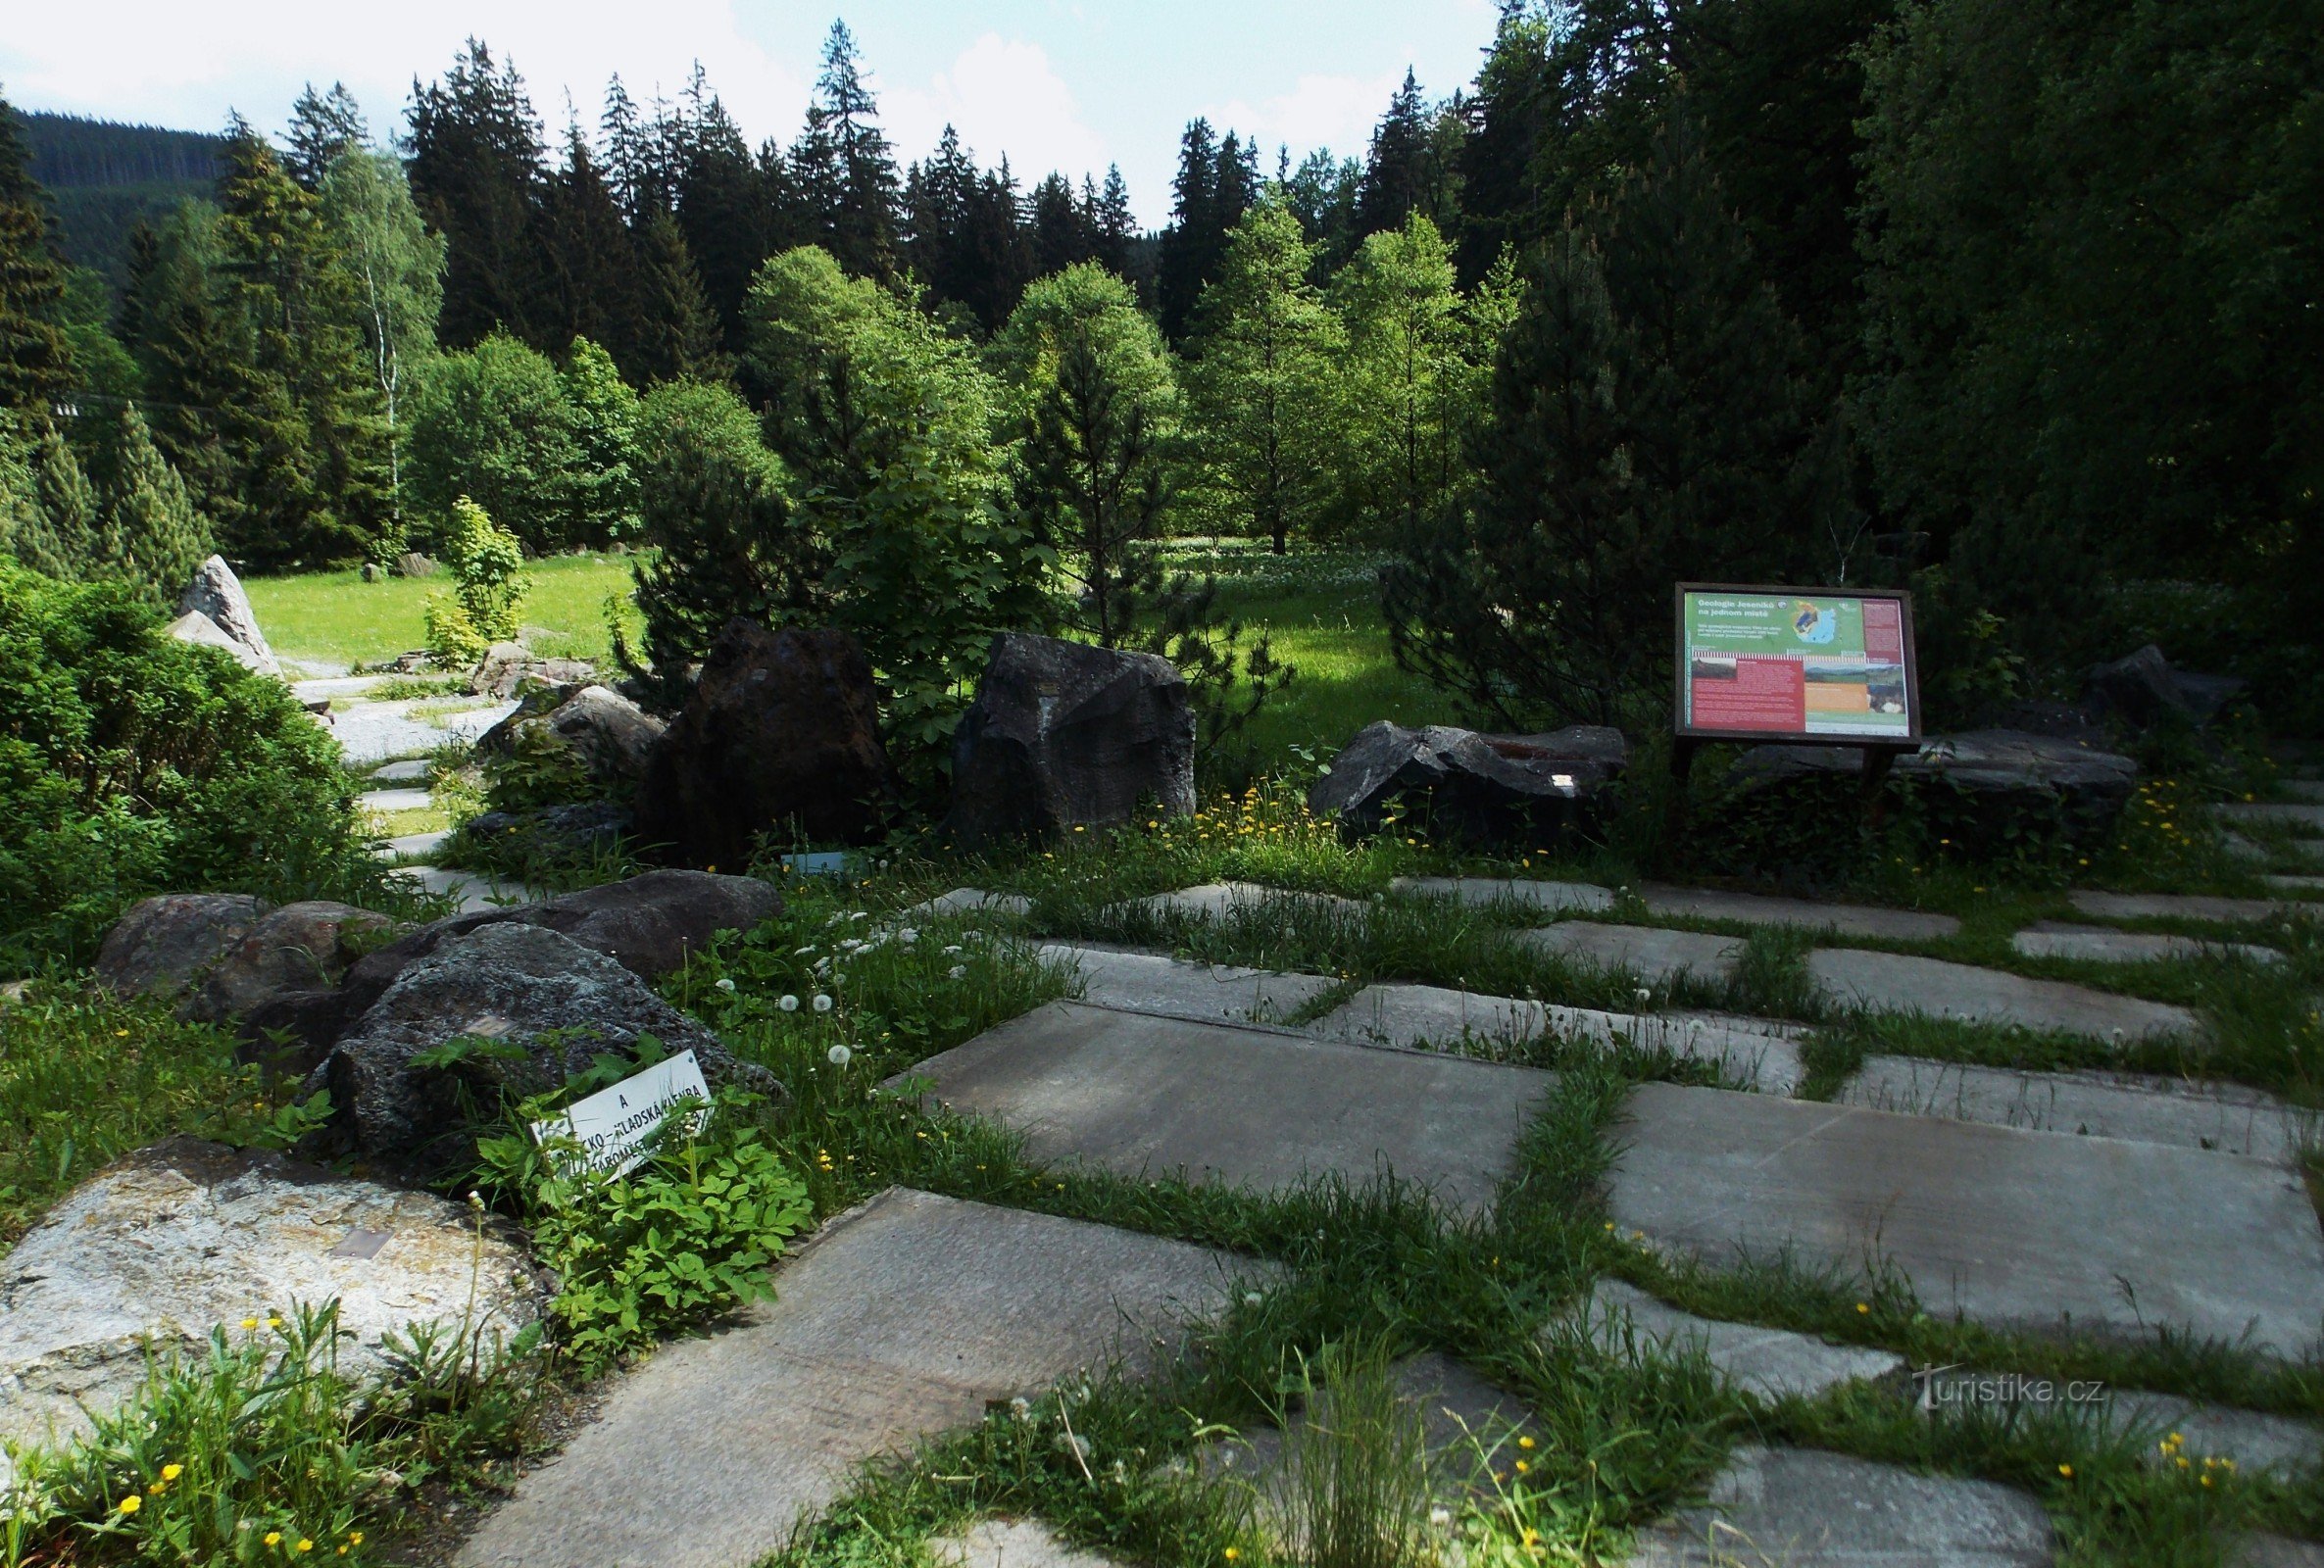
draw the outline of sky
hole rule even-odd
[[[1141,222],[1156,228],[1166,220],[1178,134],[1195,115],[1259,139],[1270,173],[1277,145],[1358,155],[1409,66],[1432,99],[1472,81],[1498,15],[1493,0],[988,0],[972,5],[898,0],[406,0],[360,7],[323,0],[0,0],[0,92],[18,106],[193,129],[219,129],[231,109],[277,132],[303,83],[343,81],[364,105],[375,132],[401,127],[414,77],[435,78],[471,34],[517,64],[555,141],[571,106],[593,127],[608,77],[618,71],[635,98],[678,93],[695,60],[751,140],[796,135],[833,16],[854,30],[900,162],[925,156],[949,122],[984,165],[1006,156],[1024,184],[1057,168],[1075,177],[1119,164]]]

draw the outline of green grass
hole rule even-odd
[[[261,625],[278,656],[337,665],[380,662],[425,645],[424,611],[429,594],[448,591],[449,579],[443,572],[426,579],[388,578],[367,584],[354,569],[253,578],[245,583]],[[555,639],[536,639],[536,652],[605,662],[611,658],[602,606],[609,593],[627,601],[633,583],[627,562],[618,557],[578,555],[533,561],[525,566],[534,586],[519,614],[523,624],[555,632]]]

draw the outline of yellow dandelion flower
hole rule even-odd
[[[1858,1301],[1855,1305],[1855,1310],[1860,1314],[1868,1314],[1870,1310],[1869,1303]]]
[[[117,1511],[125,1515],[136,1513],[141,1507],[143,1499],[139,1494],[131,1494],[121,1499],[117,1504]]]
[[[2069,1479],[2074,1475],[2073,1466],[2069,1463],[2060,1463],[2057,1467],[2057,1472],[2061,1477]]]
[[[166,1483],[173,1483],[182,1473],[182,1466],[175,1463],[165,1464],[161,1472],[161,1479]]]
[[[241,1327],[246,1331],[255,1331],[259,1325],[259,1320],[255,1317],[245,1317],[241,1322]]]
[[[1521,1458],[1514,1461],[1514,1470],[1519,1474],[1528,1473],[1530,1468],[1529,1461]]]
[[[296,1550],[303,1553],[313,1550],[314,1544],[311,1539],[303,1538],[296,1543]]]
[[[267,1534],[264,1538],[264,1544],[271,1547],[279,1544],[282,1539],[281,1532],[275,1531]]]
[[[1225,1548],[1222,1554],[1225,1560],[1231,1562],[1237,1560],[1241,1556],[1240,1548],[1230,1545]]]
[[[1522,1449],[1530,1450],[1536,1446],[1536,1442],[1531,1436],[1520,1436],[1518,1440],[1518,1446]]]
[[[363,1531],[356,1531],[349,1534],[348,1541],[351,1545],[360,1545],[365,1539]]]

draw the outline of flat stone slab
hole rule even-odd
[[[1640,889],[1647,907],[1656,915],[1833,931],[1846,936],[1895,940],[1933,940],[1958,934],[1959,920],[1946,914],[1888,907],[1824,903],[1810,900],[1652,884]]]
[[[2235,1537],[2224,1544],[2221,1559],[2224,1568],[2324,1568],[2324,1544],[2299,1540],[2269,1533],[2251,1533]]]
[[[1113,1560],[1065,1543],[1039,1520],[983,1519],[962,1530],[928,1540],[927,1546],[933,1560],[950,1568],[1115,1568]]]
[[[451,836],[451,830],[440,829],[386,839],[380,851],[384,856],[404,858],[429,856],[441,849]]]
[[[373,770],[370,776],[372,782],[382,784],[425,783],[432,777],[433,763],[425,759],[412,759],[385,764]]]
[[[2306,777],[2280,779],[2276,787],[2278,791],[2293,801],[2315,804],[2324,804],[2324,781]]]
[[[2267,885],[2292,894],[2297,898],[2303,895],[2324,896],[2324,876],[2299,874],[2271,874],[2261,878]]]
[[[2324,1439],[2324,1430],[2310,1422],[2145,1391],[2112,1389],[2101,1384],[1953,1367],[1915,1375],[1917,1408],[1934,1417],[1966,1417],[1974,1411],[2008,1415],[2061,1416],[2139,1438],[2148,1445],[2148,1461],[2161,1466],[2183,1456],[2198,1466],[2206,1458],[2231,1461],[2241,1470],[2288,1473],[2313,1461]]]
[[[2073,890],[2069,895],[2070,902],[2083,914],[2103,919],[2176,918],[2224,922],[2243,922],[2268,919],[2286,909],[2281,901],[2231,898],[2219,896],[2111,893],[2093,890]]]
[[[1200,1021],[1242,1023],[1278,1021],[1332,989],[1339,983],[1325,976],[1280,973],[1231,966],[1215,966],[1173,959],[1164,955],[1048,943],[1037,950],[1044,959],[1076,969],[1083,983],[1083,1000],[1108,1007]]]
[[[1525,1045],[1551,1032],[1609,1048],[1631,1045],[1667,1050],[1682,1058],[1716,1062],[1729,1082],[1770,1093],[1791,1094],[1805,1074],[1792,1027],[1775,1022],[1706,1014],[1627,1014],[1548,1004],[1528,1000],[1496,997],[1420,984],[1373,984],[1305,1028],[1325,1037],[1405,1048],[1455,1048],[1466,1041],[1504,1050]]]
[[[1746,939],[1668,929],[1566,919],[1548,927],[1518,933],[1516,941],[1538,953],[1580,961],[1602,969],[1627,971],[1658,987],[1689,974],[1702,978],[1719,978],[1729,974],[1747,945]]]
[[[1601,1277],[1583,1306],[1583,1328],[1590,1340],[1608,1355],[1634,1356],[1642,1352],[1670,1356],[1700,1353],[1729,1384],[1770,1401],[1789,1396],[1812,1399],[1848,1382],[1895,1377],[1906,1370],[1905,1358],[1889,1350],[1834,1345],[1817,1337],[1755,1325],[1705,1318],[1676,1308],[1622,1281]]]
[[[1270,906],[1357,912],[1364,906],[1357,901],[1325,894],[1285,890],[1248,882],[1224,882],[1202,885],[1159,894],[1131,902],[1130,906],[1157,915],[1173,915],[1196,919],[1222,919]]]
[[[1042,1163],[1094,1165],[1135,1178],[1171,1176],[1274,1194],[1315,1178],[1339,1178],[1358,1188],[1386,1173],[1424,1189],[1446,1207],[1468,1213],[1487,1209],[1513,1164],[1519,1134],[1556,1080],[1547,1072],[1457,1056],[1348,1045],[1285,1032],[1206,1024],[1059,1001],[999,1026],[898,1076],[933,1080],[934,1098],[955,1110],[989,1117],[1025,1135],[1027,1154]]]
[[[332,716],[327,730],[338,740],[345,762],[356,765],[431,752],[455,740],[472,742],[516,710],[516,702],[491,703],[460,699],[364,703]]]
[[[747,1308],[738,1328],[663,1347],[641,1369],[616,1382],[597,1419],[577,1432],[561,1456],[521,1478],[512,1498],[487,1518],[458,1558],[467,1568],[743,1568],[785,1546],[798,1520],[843,1492],[859,1462],[907,1447],[922,1434],[980,1420],[987,1400],[1037,1395],[1069,1373],[1120,1357],[1135,1371],[1175,1350],[1189,1322],[1222,1308],[1237,1276],[1263,1277],[1265,1266],[1194,1245],[896,1188],[833,1221],[776,1273],[777,1298]]]
[[[357,798],[357,805],[364,809],[378,813],[385,813],[428,808],[433,803],[432,793],[425,789],[396,788],[369,792]]]
[[[2324,835],[2324,804],[2289,803],[2229,803],[2214,806],[2211,809],[2219,819],[2232,823],[2256,823],[2288,826],[2307,836]]]
[[[1874,1260],[1901,1268],[1927,1309],[2000,1325],[2147,1335],[2165,1325],[2297,1358],[2316,1348],[2324,1303],[2324,1235],[2298,1174],[2232,1154],[2107,1139],[2086,1138],[1665,1084],[1634,1090],[1616,1143],[1608,1217],[1668,1250],[1722,1262],[1793,1250],[1803,1261],[1860,1273]]]
[[[1919,1475],[1902,1468],[1815,1450],[1746,1447],[1738,1449],[1713,1481],[1706,1501],[1642,1533],[1631,1564],[1641,1568],[2047,1568],[2053,1556],[2052,1529],[2041,1504],[2031,1495],[1995,1483]]]
[[[2030,1072],[1896,1055],[1870,1056],[1835,1097],[1840,1102],[1894,1112],[2247,1155],[2286,1167],[2297,1165],[2303,1143],[2317,1133],[2318,1115],[2262,1093],[2233,1085],[2193,1083],[2167,1077],[2101,1072]]]
[[[1602,886],[1562,881],[1459,877],[1398,877],[1391,882],[1392,892],[1408,897],[1451,900],[1467,906],[1508,908],[1558,912],[1597,912],[1612,908],[1616,899],[1611,891]]]
[[[971,887],[962,887],[914,905],[903,911],[906,917],[928,918],[947,915],[980,912],[1019,918],[1029,915],[1033,906],[1030,899],[1017,895],[994,893]]]
[[[2056,981],[2040,980],[1957,962],[1855,949],[1821,949],[1807,955],[1810,980],[1834,1003],[1877,1012],[1904,1012],[2103,1038],[2151,1039],[2195,1034],[2200,1024],[2189,1009]]]
[[[2131,963],[2191,959],[2225,954],[2255,963],[2281,963],[2285,955],[2273,948],[2248,943],[2214,943],[2184,936],[2125,932],[2104,928],[2077,926],[2054,922],[2038,922],[2013,934],[2010,945],[2020,956],[2119,963]]]

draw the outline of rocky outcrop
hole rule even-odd
[[[642,777],[667,726],[629,699],[602,685],[590,684],[573,691],[563,687],[542,687],[526,694],[517,710],[478,739],[477,752],[487,758],[567,757],[594,785],[610,794],[629,795]]]
[[[538,657],[518,641],[491,644],[469,680],[473,694],[506,702],[535,688],[577,688],[596,680],[595,666],[586,661]]]
[[[95,964],[96,981],[116,995],[149,999],[173,999],[193,989],[261,920],[272,906],[252,896],[236,894],[170,894],[148,898],[131,906],[106,935]]]
[[[522,1247],[467,1209],[423,1193],[396,1190],[269,1154],[175,1139],[118,1161],[66,1198],[0,1263],[0,1438],[40,1446],[86,1431],[84,1409],[105,1412],[122,1405],[145,1381],[150,1349],[198,1351],[220,1325],[230,1342],[277,1338],[266,1320],[337,1299],[339,1327],[353,1335],[337,1352],[340,1373],[365,1381],[387,1371],[379,1342],[420,1322],[503,1344],[539,1317],[551,1284],[532,1267]]]
[[[361,955],[362,937],[384,930],[393,922],[379,913],[332,902],[311,901],[284,906],[265,915],[223,953],[182,1009],[185,1015],[200,1021],[221,1024],[247,1016],[285,996],[331,991]]]
[[[623,1053],[650,1035],[668,1054],[693,1050],[709,1081],[780,1097],[782,1088],[769,1072],[735,1059],[705,1026],[662,1001],[631,969],[557,931],[521,922],[490,923],[447,939],[404,968],[310,1076],[305,1091],[330,1090],[339,1134],[363,1157],[413,1170],[438,1170],[472,1152],[473,1131],[467,1119],[476,1107],[551,1089],[606,1053]],[[462,1036],[484,1043],[463,1059],[432,1067],[413,1059]]]
[[[234,659],[246,668],[259,673],[270,673],[259,655],[230,638],[205,615],[198,612],[186,612],[165,627],[165,634],[175,641],[218,650]]]
[[[260,628],[246,593],[223,556],[212,555],[198,568],[181,595],[176,609],[181,624],[188,613],[200,613],[231,642],[250,656],[244,662],[264,674],[280,676],[281,668]]]
[[[2199,674],[2173,668],[2157,645],[2149,645],[2120,660],[2093,667],[2085,677],[2084,705],[2096,715],[2140,732],[2160,724],[2177,723],[2199,729],[2208,724],[2248,684],[2241,679]]]
[[[1417,824],[1433,841],[1520,850],[1545,845],[1562,834],[1594,826],[1600,797],[1627,769],[1630,748],[1617,729],[1576,725],[1557,732],[1527,735],[1488,734],[1447,726],[1409,728],[1380,720],[1358,732],[1310,791],[1309,809],[1319,815],[1336,813],[1345,832],[1378,833],[1401,803],[1403,820]]]
[[[768,629],[736,618],[715,642],[688,702],[656,746],[636,802],[639,838],[648,851],[675,864],[741,869],[763,834],[794,833],[813,843],[858,845],[876,839],[897,785],[880,737],[877,698],[869,663],[856,639],[841,630]]]
[[[1126,823],[1148,812],[1186,815],[1194,809],[1194,716],[1182,672],[1160,656],[1106,649],[1026,634],[997,636],[974,702],[954,734],[953,796],[945,827],[956,843],[970,846],[997,840],[1045,837],[1074,827]]]

